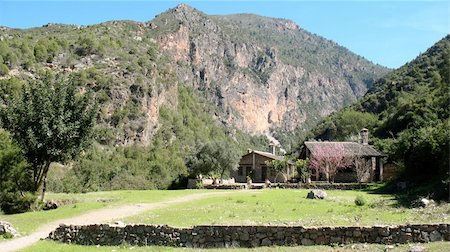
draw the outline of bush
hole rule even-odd
[[[0,76],[3,76],[8,74],[9,73],[9,69],[8,66],[0,62]]]
[[[35,202],[36,200],[36,195],[30,192],[26,192],[21,195],[21,193],[17,192],[3,192],[0,196],[0,207],[2,211],[6,214],[10,214],[21,213],[27,212]]]
[[[3,234],[3,238],[6,239],[11,239],[15,236],[11,233],[7,232]]]
[[[362,206],[367,204],[367,200],[361,195],[358,195],[355,199],[355,204],[358,206]]]

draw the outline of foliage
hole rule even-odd
[[[12,142],[8,133],[1,129],[0,130],[0,205],[0,209],[8,214],[29,211],[29,206],[33,203],[36,197],[32,194],[28,193],[29,191],[33,191],[32,184],[32,175],[30,167],[24,157],[20,148]]]
[[[201,174],[206,175],[219,176],[220,178],[224,178],[224,176],[229,176],[230,172],[237,169],[240,157],[240,153],[235,149],[234,145],[223,143],[225,142],[210,142],[201,147],[199,151],[187,159],[186,165],[190,171],[190,175],[193,176]]]
[[[367,204],[367,201],[365,197],[361,195],[358,195],[355,199],[355,205],[359,206],[363,206]]]
[[[377,117],[374,113],[357,111],[347,108],[346,108],[326,118],[313,129],[313,133],[315,137],[324,140],[336,141],[357,140],[358,135],[359,131],[363,128],[373,128],[377,121]]]
[[[47,75],[43,79],[35,81],[24,87],[19,96],[6,99],[6,106],[1,109],[2,126],[10,131],[14,139],[23,150],[26,158],[32,167],[33,190],[37,191],[42,185],[42,198],[45,192],[45,182],[51,162],[65,162],[75,157],[89,144],[97,110],[92,98],[89,94],[81,94],[77,92],[71,81],[65,84],[63,80]]]
[[[309,166],[309,159],[301,160],[303,159],[299,159],[295,161],[295,165],[297,172],[297,173],[303,182],[306,182],[309,177],[311,176],[311,172]]]
[[[267,160],[265,163],[270,169],[274,171],[278,174],[282,174],[282,175],[286,181],[287,177],[287,174],[288,160],[289,159],[285,158],[281,160],[273,159],[275,160]],[[276,181],[276,180],[277,176],[275,179],[275,183]]]
[[[0,207],[2,211],[6,214],[10,214],[23,213],[29,211],[32,205],[35,203],[36,199],[36,195],[32,192],[28,192],[22,193],[16,191],[14,192],[3,192],[0,196]]]
[[[174,153],[166,149],[156,149],[136,146],[124,147],[107,147],[96,145],[91,148],[81,157],[74,162],[72,168],[58,176],[56,174],[49,177],[49,190],[61,192],[81,192],[124,189],[167,189],[176,178],[180,175],[185,175],[186,168],[182,159]]]
[[[314,137],[324,140],[342,140],[351,139],[351,135],[356,134],[358,127],[362,126],[368,128],[372,134],[371,140],[380,150],[389,156],[389,162],[400,163],[405,166],[405,178],[420,183],[429,183],[440,182],[442,191],[446,191],[445,181],[449,181],[448,168],[450,164],[448,159],[450,138],[449,125],[450,82],[449,78],[450,60],[450,34],[441,40],[411,62],[396,70],[377,81],[374,86],[361,100],[345,110],[333,114],[328,117],[312,131]],[[359,120],[358,117],[363,118],[363,114],[371,114],[364,120]],[[341,120],[350,114],[350,120]],[[360,121],[365,123],[360,125]]]
[[[342,144],[324,144],[316,144],[311,151],[311,155],[309,164],[312,169],[314,169],[317,175],[321,173],[326,174],[327,178],[330,182],[334,182],[334,179],[338,170],[346,168],[352,164],[352,158],[346,152]]]
[[[9,69],[8,66],[0,62],[0,76],[4,76],[8,74],[9,73]]]

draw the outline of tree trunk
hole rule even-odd
[[[44,202],[45,192],[46,192],[47,180],[47,172],[44,176],[42,189],[41,196],[41,201]]]
[[[46,162],[40,169],[39,173],[38,171],[39,176],[38,177],[36,182],[35,180],[36,189],[35,187],[36,192],[41,192],[41,201],[45,201],[44,200],[46,189],[47,176],[50,164],[52,163],[50,162]]]

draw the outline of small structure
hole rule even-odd
[[[325,146],[329,147],[338,145],[343,147],[345,155],[361,160],[367,165],[369,166],[369,172],[366,177],[358,179],[356,170],[361,168],[357,167],[359,162],[354,162],[351,166],[338,170],[335,178],[335,182],[366,182],[383,181],[383,158],[387,156],[378,151],[372,146],[368,144],[368,130],[364,128],[360,132],[360,142],[338,142],[326,141],[322,142],[318,141],[306,141],[300,153],[300,159],[312,158],[312,153],[314,149],[321,146]],[[322,172],[317,173],[313,168],[311,171],[311,179],[318,181],[324,180],[326,181],[329,176]],[[329,154],[333,156],[333,153]]]
[[[236,182],[243,183],[247,183],[247,177],[251,178],[253,183],[265,183],[268,179],[271,183],[280,182],[285,182],[290,179],[294,177],[296,172],[293,161],[287,161],[287,165],[286,169],[283,174],[273,171],[267,166],[266,161],[279,160],[285,160],[285,157],[276,155],[275,149],[275,145],[271,145],[271,152],[260,151],[249,149],[247,153],[241,157],[238,168],[231,176],[235,178]]]

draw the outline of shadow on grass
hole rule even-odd
[[[448,194],[448,189],[442,181],[430,181],[426,183],[417,183],[410,181],[390,181],[390,182],[379,184],[362,189],[362,191],[373,194],[386,194],[393,195],[397,202],[394,206],[401,207],[412,208],[417,207],[417,202],[419,198],[426,198],[433,199],[437,201],[446,201],[449,199]]]

